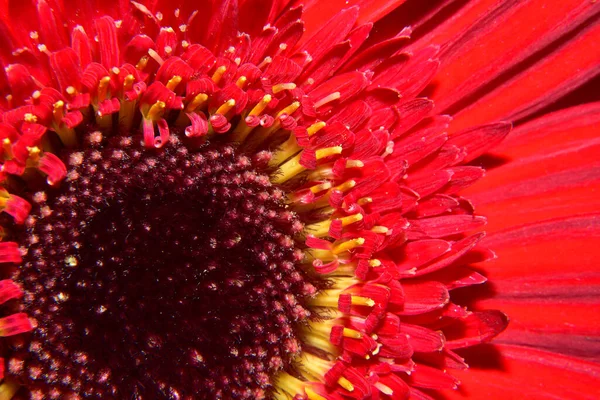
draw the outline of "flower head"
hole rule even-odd
[[[508,318],[500,311],[472,311],[451,292],[486,282],[486,277],[469,265],[495,258],[483,243],[485,219],[461,193],[485,175],[484,167],[471,163],[502,141],[513,127],[502,118],[516,119],[544,103],[523,104],[512,111],[490,92],[491,112],[469,97],[486,88],[452,71],[455,46],[437,30],[425,35],[421,26],[390,31],[373,29],[373,23],[395,8],[380,4],[339,8],[323,21],[315,4],[300,5],[250,1],[210,1],[182,4],[123,2],[93,10],[90,5],[74,6],[39,0],[35,9],[10,3],[2,11],[2,38],[8,43],[1,59],[5,66],[1,104],[3,242],[0,251],[6,278],[0,282],[0,299],[7,305],[0,332],[7,340],[3,391],[35,398],[145,398],[326,399],[428,398],[432,391],[457,388],[459,381],[451,371],[468,369],[458,350],[487,342],[506,329]],[[478,7],[470,5],[459,11],[457,19],[466,25]],[[593,14],[586,7],[572,11],[583,21]],[[34,13],[39,21],[35,29],[24,16]],[[448,113],[475,108],[473,115],[458,112],[454,121]],[[480,76],[504,71],[482,67]],[[455,37],[470,43],[468,29]],[[444,7],[432,10],[433,16],[449,11]],[[450,73],[456,83],[438,78]],[[474,71],[481,58],[472,55]],[[583,70],[580,82],[592,75]]]

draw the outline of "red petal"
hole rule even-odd
[[[538,63],[486,95],[479,97],[475,103],[457,114],[451,128],[455,131],[474,125],[486,123],[498,119],[513,120],[522,118],[550,103],[579,86],[597,74],[600,61],[600,43],[596,40],[600,33],[600,23],[591,26],[563,45],[555,52]]]
[[[95,20],[96,28],[98,35],[98,43],[100,56],[102,65],[109,70],[113,67],[117,67],[121,65],[120,58],[120,47],[118,41],[115,23],[111,17],[105,16]]]
[[[507,122],[499,122],[467,129],[463,131],[453,134],[448,141],[448,145],[453,145],[466,150],[467,155],[463,162],[468,162],[483,154],[494,147],[503,140],[506,135],[510,132],[512,125]]]
[[[453,371],[453,373],[462,383],[459,391],[448,391],[444,393],[446,399],[483,398],[492,400],[509,398],[531,400],[572,399],[597,399],[600,385],[600,367],[595,363],[586,362],[575,358],[563,356],[540,350],[516,346],[504,345],[499,345],[492,347],[481,347],[474,348],[468,352],[466,358],[471,361],[471,368],[465,371]]]
[[[598,10],[591,4],[573,0],[567,0],[547,5],[543,0],[532,0],[513,5],[505,4],[487,6],[492,10],[480,14],[477,22],[454,36],[457,40],[448,47],[443,55],[445,64],[442,68],[438,77],[433,97],[442,109],[447,109],[449,105],[472,93],[519,62],[527,58],[573,29]],[[461,24],[473,14],[468,13],[469,17],[461,16],[452,22]],[[495,62],[488,62],[492,54]],[[434,43],[440,43],[439,36]],[[431,37],[424,42],[431,43]],[[516,101],[513,92],[512,102]],[[575,70],[563,67],[563,70]],[[487,2],[478,2],[483,5]]]
[[[445,347],[449,349],[454,349],[468,347],[491,340],[506,328],[508,324],[508,319],[506,315],[499,311],[487,310],[489,311],[471,313],[467,318],[459,321],[453,325],[444,329],[447,341]]]
[[[405,294],[405,302],[403,311],[398,314],[403,315],[412,315],[419,314],[434,310],[439,309],[449,302],[449,295],[445,286],[437,282],[431,282],[409,283],[407,282],[402,284]]]

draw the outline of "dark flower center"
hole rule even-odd
[[[16,344],[9,358],[7,374],[26,384],[31,395],[63,397],[76,394],[84,398],[153,399],[204,398],[258,398],[268,391],[270,375],[287,366],[299,348],[293,325],[307,316],[302,299],[315,292],[307,277],[295,266],[302,256],[293,238],[302,228],[297,216],[284,207],[284,193],[273,186],[258,163],[228,144],[210,143],[193,149],[173,137],[170,144],[155,153],[144,149],[133,139],[97,142],[95,148],[64,154],[63,159],[70,165],[67,179],[58,190],[32,194],[32,215],[15,239],[29,248],[14,278],[24,289],[23,309],[38,322],[27,343]]]

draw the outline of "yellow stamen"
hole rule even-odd
[[[341,96],[340,92],[334,92],[318,101],[314,103],[314,108],[318,108],[328,103],[336,100],[340,98]]]
[[[124,80],[123,87],[124,91],[128,91],[132,89],[133,88],[133,84],[135,80],[135,79],[134,75],[130,74],[126,76]]]
[[[37,164],[40,158],[41,150],[41,149],[36,146],[32,147],[27,147],[29,157],[28,158],[27,162],[32,164],[32,166]]]
[[[364,198],[360,198],[357,202],[358,205],[363,206],[365,205],[373,202],[373,199],[370,197],[362,197]]]
[[[237,142],[244,142],[250,133],[254,128],[247,125],[243,118],[236,127],[232,137],[232,141]],[[261,114],[272,100],[272,96],[267,94],[261,100],[249,113],[248,116],[257,116]]]
[[[279,372],[274,378],[274,382],[276,387],[292,396],[302,393],[304,390],[304,383],[298,379],[292,376],[285,372]],[[282,397],[282,399],[288,399],[287,395],[286,397]]]
[[[238,86],[241,90],[245,84],[247,80],[248,79],[244,76],[241,76],[236,82],[236,86]]]
[[[361,296],[356,296],[352,295],[351,298],[351,304],[354,305],[365,306],[372,307],[375,305],[375,301],[370,298]]]
[[[234,107],[236,103],[234,99],[230,99],[227,101],[216,110],[215,114],[218,114],[225,115]]]
[[[272,88],[273,93],[276,94],[285,90],[292,90],[296,88],[296,84],[294,83],[279,83],[281,84],[274,85]]]
[[[364,167],[364,163],[362,161],[358,160],[347,160],[346,164],[346,168],[360,168]]]
[[[108,89],[110,81],[110,77],[108,76],[104,76],[106,77],[101,78],[98,85],[98,92],[97,90],[98,95],[97,96],[98,102],[100,102],[104,100],[108,97]]]
[[[60,100],[53,104],[53,112],[54,122],[57,124],[61,124],[61,122],[64,117],[64,109],[65,103],[61,100]]]
[[[309,400],[327,400],[325,397],[321,396],[308,387],[306,387],[305,390],[305,392]]]
[[[389,230],[387,227],[383,226],[375,226],[370,230],[373,232],[382,234],[386,234],[390,231]]]
[[[196,95],[192,101],[190,101],[186,107],[186,112],[191,112],[195,110],[208,100],[208,95],[204,93],[199,93],[201,94]]]
[[[278,118],[282,116],[284,114],[290,115],[294,113],[300,106],[300,102],[296,102],[298,101],[294,102],[290,105],[281,110],[278,114],[277,112],[276,118]]]
[[[221,66],[219,67],[218,67],[211,78],[215,84],[218,84],[227,69],[225,66]]]
[[[278,166],[290,157],[296,154],[303,149],[298,145],[296,140],[295,135],[291,134],[287,140],[280,146],[274,154],[269,164],[274,167]]]
[[[268,56],[263,59],[263,61],[256,67],[260,69],[261,69],[265,66],[271,63],[272,62],[272,58]]]
[[[13,156],[12,151],[12,147],[11,149],[12,144],[9,138],[5,138],[2,142],[3,152],[4,150],[5,156],[4,154],[5,159],[12,159]]]
[[[249,115],[252,116],[257,116],[261,114],[267,106],[272,100],[272,96],[268,94],[261,99],[261,101],[250,111]]]
[[[330,147],[316,150],[316,159],[318,160],[331,156],[341,154],[343,149],[341,146],[332,146],[334,147]]]
[[[380,260],[376,259],[372,259],[368,262],[371,267],[380,267],[382,264]]]
[[[330,189],[332,186],[333,185],[329,182],[326,182],[310,187],[311,192],[315,194],[316,194],[322,191]]]
[[[337,186],[335,189],[341,191],[341,192],[345,192],[351,189],[356,186],[356,181],[352,180],[349,180]]]
[[[301,154],[299,154],[282,164],[271,179],[273,183],[277,184],[281,184],[292,178],[307,169],[302,165],[300,163]]]
[[[309,233],[317,237],[322,237],[328,235],[330,227],[333,221],[329,219],[323,221],[311,224],[306,226],[304,230]],[[342,222],[342,227],[345,227],[355,222],[357,222],[363,219],[363,215],[360,213],[348,216],[338,219]]]
[[[76,89],[72,86],[68,86],[66,89],[67,94],[69,94],[71,96],[76,95],[74,94],[78,94],[77,93]]]
[[[168,82],[166,86],[169,90],[174,91],[177,86],[178,86],[180,82],[181,84],[182,78],[181,76],[173,76]]]
[[[37,117],[37,116],[31,113],[26,113],[24,116],[24,121],[31,123],[36,123],[38,118]]]
[[[147,56],[142,56],[136,65],[136,69],[140,70],[138,71],[143,71],[146,67],[149,61],[149,57]]]
[[[354,391],[354,387],[351,382],[344,377],[343,376],[338,379],[337,383],[345,389],[350,392]]]
[[[393,394],[394,393],[392,389],[380,382],[377,382],[373,385],[384,394],[388,396],[392,396]]]
[[[161,65],[165,62],[164,61],[156,51],[152,49],[149,49],[148,51],[148,55],[153,59],[160,65]]]
[[[157,101],[156,103],[151,106],[146,116],[147,119],[152,119],[150,120],[156,121],[158,120],[163,116],[166,105],[163,101]]]
[[[76,145],[77,141],[75,132],[72,128],[68,128],[62,121],[64,117],[64,109],[65,103],[61,100],[60,100],[53,104],[53,129],[58,135],[64,145],[68,147],[72,147]]]
[[[9,400],[13,398],[18,390],[19,390],[21,386],[17,383],[13,381],[7,380],[6,380],[1,384],[0,385],[0,400]]]
[[[366,239],[362,238],[356,238],[354,239],[348,240],[344,242],[334,246],[332,250],[333,254],[339,254],[343,252],[348,251],[360,246],[364,245]]]
[[[357,339],[361,339],[362,338],[362,334],[358,331],[348,328],[344,328],[343,331],[343,336],[345,337]]]
[[[326,124],[324,121],[320,121],[313,124],[307,128],[307,132],[309,136],[312,136],[318,132],[327,125]]]
[[[300,164],[301,154],[300,153],[280,166],[280,168],[276,171],[276,175],[272,178],[274,183],[283,183],[302,172],[307,168]],[[341,154],[342,150],[341,146],[328,147],[330,148],[318,149],[316,152],[316,159],[318,160],[332,155]]]

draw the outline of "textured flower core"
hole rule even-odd
[[[257,173],[250,158],[236,155],[232,147],[210,143],[193,152],[175,140],[158,153],[149,152],[129,138],[119,138],[114,145],[97,143],[94,149],[65,153],[71,169],[59,190],[34,193],[34,207],[23,231],[15,239],[29,245],[21,267],[13,279],[25,290],[24,309],[38,321],[28,347],[21,346],[8,359],[8,375],[45,394],[58,389],[99,398],[149,398],[194,395],[200,397],[259,398],[272,373],[288,364],[298,345],[291,324],[307,314],[296,302],[314,291],[295,265],[301,255],[292,238],[302,227],[294,213],[285,210],[282,192],[272,187],[267,176]]]
[[[458,382],[447,370],[468,367],[454,350],[489,340],[507,326],[504,314],[492,311],[472,312],[451,302],[451,290],[485,282],[485,278],[464,264],[493,256],[478,244],[485,234],[474,232],[486,222],[458,192],[484,175],[483,168],[465,165],[508,134],[510,124],[498,123],[472,128],[448,137],[449,116],[433,114],[433,101],[417,97],[429,83],[439,66],[436,46],[403,51],[412,32],[406,28],[387,41],[365,46],[372,24],[357,25],[358,7],[343,10],[311,37],[303,38],[302,7],[264,12],[243,4],[248,15],[238,21],[238,2],[213,1],[206,16],[196,10],[152,9],[135,2],[124,5],[122,21],[101,13],[67,9],[64,17],[42,0],[37,5],[41,31],[27,31],[27,21],[5,27],[14,51],[8,56],[0,128],[2,162],[0,200],[4,228],[0,251],[4,281],[0,281],[0,300],[7,315],[0,319],[0,336],[9,336],[1,394],[41,399],[81,398],[338,400],[343,399],[430,399],[427,390],[456,389]]]

